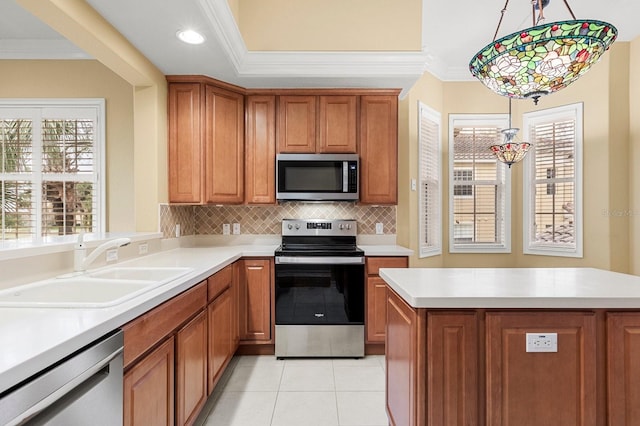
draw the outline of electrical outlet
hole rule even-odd
[[[140,255],[147,254],[148,252],[148,243],[144,242],[146,243],[143,243],[139,244],[138,249],[138,254]]]
[[[233,223],[233,234],[235,235],[239,235],[240,233],[240,224],[238,223]]]
[[[175,234],[176,238],[179,238],[181,235],[181,229],[180,224],[176,224],[175,227]]]
[[[223,225],[223,235],[230,235],[230,224],[226,223],[224,224]]]
[[[526,352],[558,352],[557,341],[557,333],[526,333]]]
[[[376,223],[375,228],[376,230],[376,234],[383,234],[384,232],[383,227],[383,223]]]
[[[115,248],[106,251],[106,261],[109,262],[117,261],[118,259],[118,252],[117,248]]]

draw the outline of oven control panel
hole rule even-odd
[[[326,236],[334,236],[338,235],[345,236],[357,236],[357,224],[356,220],[350,219],[326,220],[322,219],[283,219],[282,224],[282,236],[291,236],[295,235],[300,236],[321,235]]]

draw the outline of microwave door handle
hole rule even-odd
[[[349,186],[349,169],[348,165],[349,165],[348,161],[343,161],[343,171],[342,188],[342,192],[344,193],[348,192]]]

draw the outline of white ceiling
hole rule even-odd
[[[423,0],[423,52],[248,52],[225,0],[86,0],[92,6],[165,74],[202,74],[245,87],[369,87],[402,88],[406,93],[426,69],[442,80],[471,80],[468,70],[468,60],[481,48],[492,40],[505,0]],[[11,0],[0,0],[0,59],[81,59],[89,56]],[[615,25],[619,31],[619,40],[628,41],[640,36],[640,3],[636,0],[609,0],[605,3],[597,0],[575,0],[570,4],[577,18],[601,19]],[[498,37],[531,26],[531,8],[529,0],[511,0]],[[199,46],[187,46],[177,40],[174,33],[184,27],[199,29],[208,40]],[[553,0],[545,10],[547,22],[571,19],[562,0]]]

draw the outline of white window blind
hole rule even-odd
[[[2,210],[0,220],[1,229],[0,240],[23,240],[40,241],[48,237],[86,232],[100,232],[104,229],[103,198],[103,184],[99,179],[103,168],[104,100],[6,100],[0,101],[0,197]]]
[[[451,115],[449,124],[450,172],[450,189],[449,193],[450,215],[450,252],[496,252],[501,253],[510,252],[510,176],[507,168],[495,158],[489,147],[502,141],[501,129],[507,127],[507,116]]]
[[[420,257],[434,256],[442,253],[441,184],[441,114],[419,102],[419,176],[420,200],[419,204],[420,236]]]
[[[524,114],[524,127],[533,147],[525,162],[524,197],[524,252],[530,254],[541,254],[563,256],[582,257],[582,203],[581,199],[582,163],[581,149],[582,141],[582,104],[572,105]]]

